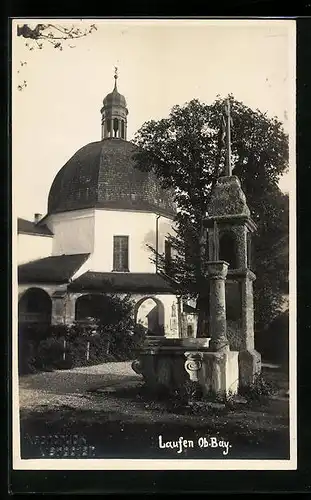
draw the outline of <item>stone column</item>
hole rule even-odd
[[[242,226],[237,226],[234,230],[234,231],[236,238],[236,242],[237,262],[237,268],[242,269],[246,269],[247,267],[247,249],[246,230],[245,226],[241,225]]]
[[[214,222],[213,227],[208,229],[208,253],[210,257],[211,260],[216,261],[219,259],[219,229],[217,223]]]
[[[242,306],[242,334],[241,345],[242,349],[250,350],[254,349],[254,317],[253,294],[253,281],[255,278],[254,274],[248,272],[243,280],[241,284]]]
[[[52,296],[52,321],[51,321],[53,325],[60,324],[69,324],[73,322],[75,318],[75,297],[65,292],[60,290],[55,292]]]
[[[51,320],[51,324],[54,325],[64,324],[64,307],[63,298],[59,297],[52,297],[52,309]]]
[[[261,372],[261,357],[254,347],[254,320],[253,297],[253,281],[256,277],[252,272],[248,270],[241,283],[242,293],[242,317],[241,340],[241,346],[239,354],[239,380],[240,386],[247,386],[253,383],[256,375]]]
[[[54,325],[64,324],[65,322],[65,302],[66,290],[61,285],[60,288],[55,291],[51,296],[52,304],[51,324]]]
[[[65,298],[65,320],[66,324],[72,324],[75,320],[75,310],[76,296],[75,296],[71,294],[67,294]]]
[[[228,339],[226,333],[226,310],[225,287],[225,282],[229,264],[224,261],[211,261],[207,263],[208,271],[208,275],[210,283],[210,331],[211,335],[210,348],[215,351],[218,351],[224,349],[229,349]]]

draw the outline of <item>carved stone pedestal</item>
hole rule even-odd
[[[259,375],[261,371],[261,355],[254,349],[250,350],[243,350],[239,352],[239,371],[240,387],[245,386],[249,386],[254,382],[256,375]]]
[[[205,395],[212,394],[225,395],[238,393],[239,381],[238,352],[224,349],[224,350],[216,352],[204,352],[202,358],[202,367],[199,373],[199,382]]]
[[[157,390],[164,387],[170,390],[183,388],[188,381],[196,383],[203,395],[236,393],[238,389],[238,352],[230,351],[228,347],[215,352],[208,347],[209,339],[173,339],[160,338],[162,339],[153,339],[146,343],[145,347],[139,356],[139,361],[133,363],[132,367],[136,373],[140,373],[151,390]]]

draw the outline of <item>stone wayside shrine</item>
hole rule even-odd
[[[226,129],[227,147],[226,169],[223,176],[219,177],[212,193],[205,225],[208,235],[209,255],[213,257],[207,264],[207,268],[210,292],[209,301],[209,329],[207,338],[177,339],[159,338],[147,339],[138,361],[133,363],[134,370],[142,373],[147,384],[154,388],[165,386],[169,388],[181,388],[189,379],[199,385],[203,394],[236,394],[240,387],[250,385],[261,368],[261,356],[254,348],[253,283],[255,276],[250,269],[250,245],[252,232],[257,229],[251,218],[250,212],[238,177],[232,175],[230,145],[230,105],[228,100]],[[228,328],[227,312],[231,310],[226,303],[226,296],[234,298],[234,321],[230,321],[230,332]]]
[[[261,368],[260,354],[254,348],[254,321],[253,288],[254,274],[250,269],[250,249],[251,233],[257,228],[250,216],[250,212],[239,179],[235,176],[227,175],[219,178],[213,193],[209,209],[209,215],[206,220],[209,236],[209,250],[215,257],[215,262],[208,262],[208,271],[210,282],[211,339],[210,346],[217,351],[230,347],[230,353],[238,353],[239,379],[239,386],[245,386],[253,382],[255,374],[259,372]],[[231,293],[236,292],[236,315],[240,320],[236,322],[234,334],[227,335],[226,300],[225,287],[231,287]]]

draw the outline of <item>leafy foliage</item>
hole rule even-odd
[[[20,334],[19,365],[21,373],[28,373],[36,370],[65,369],[83,365],[133,359],[137,350],[144,340],[146,332],[142,325],[135,325],[132,312],[133,304],[129,296],[122,298],[116,295],[97,295],[92,303],[92,312],[94,316],[81,318],[70,325],[52,325],[48,327],[36,326],[21,329]]]
[[[73,41],[80,38],[86,37],[97,29],[96,25],[92,24],[86,28],[82,29],[75,25],[69,26],[54,24],[41,24],[39,23],[32,27],[29,24],[17,25],[17,36],[25,39],[25,45],[31,52],[35,49],[43,49],[45,42],[51,45],[56,49],[62,51],[65,43],[70,48],[75,48],[75,45],[71,45]],[[27,81],[25,80],[16,88],[20,91],[27,87]],[[20,62],[21,67],[22,67],[28,64],[25,60]]]
[[[92,24],[89,27],[82,30],[76,26],[67,27],[62,25],[52,24],[38,24],[33,28],[27,24],[17,26],[17,35],[29,40],[33,40],[35,43],[34,45],[27,41],[26,46],[32,51],[36,47],[42,50],[44,41],[50,42],[55,49],[63,50],[63,42],[67,40],[71,40],[84,37],[96,30],[97,30],[96,25]]]
[[[68,349],[66,349],[66,356],[63,360],[64,346],[63,339],[53,336],[45,339],[41,341],[38,345],[36,352],[36,356],[34,362],[34,366],[39,370],[51,370],[59,368],[70,368],[72,365],[72,361],[69,357]]]
[[[258,374],[255,378],[253,383],[239,389],[239,393],[250,403],[255,402],[259,402],[274,395],[277,391],[277,388],[275,384],[267,379],[261,374]]]
[[[115,346],[116,349],[125,347],[126,339],[134,332],[135,326],[133,311],[134,304],[130,296],[121,297],[117,295],[104,295],[91,295],[80,298],[87,300],[83,303],[85,309],[81,309],[82,318],[78,316],[79,320],[71,327],[70,332],[71,337],[82,334],[88,336],[93,332],[96,335],[107,340],[111,347]]]
[[[206,265],[208,255],[203,221],[207,213],[211,194],[217,178],[225,171],[225,154],[221,134],[221,122],[225,100],[219,97],[212,105],[204,104],[195,99],[182,106],[174,106],[168,117],[158,121],[151,120],[143,125],[134,138],[138,150],[135,156],[139,170],[155,171],[163,188],[171,190],[177,207],[175,222],[175,234],[169,238],[174,255],[169,265],[164,255],[158,254],[151,246],[153,261],[157,260],[159,271],[172,279],[181,295],[196,298],[199,313],[198,336],[202,334],[207,314],[208,296],[208,283],[206,279]],[[285,173],[288,165],[288,139],[279,121],[258,110],[253,110],[230,96],[233,125],[232,132],[232,152],[233,174],[239,177],[254,220],[258,228],[254,241],[253,259],[258,276],[255,291],[256,307],[255,311],[257,326],[261,327],[272,319],[281,304],[287,278],[288,261],[286,253],[280,252],[279,242],[286,248],[288,229],[288,197],[281,192],[277,185],[280,176]]]

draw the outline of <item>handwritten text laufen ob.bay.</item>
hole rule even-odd
[[[230,445],[229,441],[221,440],[216,437],[199,437],[196,441],[185,439],[181,436],[178,440],[174,441],[165,441],[162,435],[159,435],[158,440],[158,444],[159,448],[164,449],[174,449],[178,454],[182,453],[185,449],[198,447],[201,448],[218,448],[222,450],[222,455],[227,455],[232,445]]]

